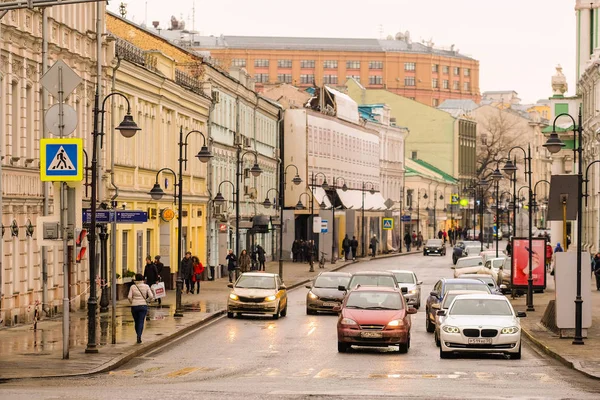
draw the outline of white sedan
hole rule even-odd
[[[515,312],[507,298],[496,295],[486,294],[457,295],[447,310],[438,310],[438,315],[445,317],[441,324],[439,333],[440,341],[440,358],[447,358],[453,353],[500,353],[507,354],[514,359],[521,359],[521,331],[519,318],[527,315],[523,312]]]

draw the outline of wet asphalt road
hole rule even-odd
[[[424,305],[413,318],[412,343],[408,354],[399,354],[397,349],[358,349],[342,355],[337,352],[336,315],[306,316],[305,311],[306,288],[289,292],[288,316],[277,321],[260,317],[245,317],[241,319],[222,319],[172,344],[137,359],[113,372],[84,378],[11,382],[0,385],[0,399],[20,400],[25,399],[243,399],[350,398],[372,399],[376,398],[473,399],[493,398],[548,399],[600,399],[600,381],[591,380],[540,354],[524,341],[522,360],[509,360],[502,356],[471,356],[441,361],[431,334],[425,332]],[[451,277],[451,257],[412,255],[353,264],[345,271],[399,269],[413,269],[423,282],[422,295],[424,300],[439,277]]]

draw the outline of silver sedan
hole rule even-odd
[[[406,288],[406,293],[403,292],[406,301],[408,305],[414,306],[414,308],[419,309],[421,304],[421,288],[422,282],[418,280],[417,276],[414,272],[406,270],[391,270],[395,277],[397,281],[400,288]]]

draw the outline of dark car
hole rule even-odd
[[[460,279],[475,279],[480,280],[487,284],[488,285],[490,289],[492,294],[502,294],[501,290],[498,286],[493,276],[492,275],[482,274],[464,274],[460,276]]]
[[[399,288],[397,281],[393,273],[386,271],[361,271],[353,274],[348,285],[344,287],[351,290],[354,289],[358,286],[368,286],[389,287],[395,289]]]
[[[408,308],[400,290],[396,288],[382,287],[366,287],[362,286],[349,292],[341,306],[334,309],[340,313],[337,324],[338,352],[346,352],[353,345],[375,347],[385,347],[397,345],[400,353],[406,353],[410,346],[411,315],[418,311],[412,307]]]
[[[345,272],[321,272],[311,284],[306,286],[309,290],[307,294],[306,314],[312,315],[318,312],[331,312],[333,308],[340,305],[344,298],[346,292],[338,290],[340,286],[347,286],[352,275]]]
[[[442,256],[446,256],[446,248],[442,239],[429,239],[425,244],[424,248],[423,249],[423,255],[426,256],[430,254],[438,254]]]
[[[455,278],[443,278],[436,283],[426,302],[426,328],[427,332],[433,333],[435,329],[435,315],[436,309],[432,307],[435,304],[441,304],[447,291],[452,290],[473,290],[491,294],[490,288],[487,284],[480,280]]]
[[[466,248],[468,245],[475,244],[479,245],[480,243],[479,242],[471,241],[461,241],[457,242],[453,249],[452,260],[454,265],[455,264],[456,264],[458,259],[459,259],[468,255],[466,251]]]

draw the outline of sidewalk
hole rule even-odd
[[[89,355],[84,352],[87,342],[87,313],[84,309],[72,312],[70,318],[70,360],[62,360],[62,317],[38,321],[38,328],[35,332],[30,324],[0,329],[0,381],[7,379],[16,379],[79,376],[108,371],[117,368],[134,358],[146,353],[183,335],[224,314],[227,300],[227,277],[216,280],[201,282],[201,294],[182,294],[184,317],[176,320],[173,316],[175,309],[175,291],[169,291],[166,299],[163,299],[162,307],[152,306],[149,311],[150,321],[146,321],[142,344],[137,344],[129,303],[125,300],[118,302],[116,315],[116,345],[111,344],[110,312],[100,314],[97,328],[99,353]],[[316,263],[314,272],[309,272],[309,264],[285,262],[283,272],[284,281],[289,289],[304,285],[320,272],[340,269],[353,262],[349,261],[339,260],[336,264],[326,263],[325,269],[319,269]],[[267,272],[278,273],[278,262],[269,262],[266,266]],[[381,258],[415,254],[404,252],[377,256]],[[369,257],[356,262],[370,261]]]
[[[540,322],[550,300],[554,300],[555,296],[554,281],[553,277],[548,275],[547,283],[548,287],[543,293],[534,293],[534,312],[527,312],[527,318],[521,318],[521,326],[524,335],[541,350],[564,364],[592,378],[600,379],[600,291],[596,291],[595,280],[592,276],[592,325],[588,330],[588,337],[584,339],[585,345],[572,345],[572,338],[566,338],[562,339],[556,334],[545,327]],[[526,311],[526,294],[511,301],[517,311]]]

